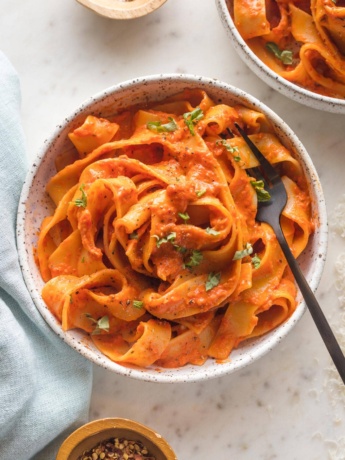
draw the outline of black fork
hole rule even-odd
[[[265,185],[265,189],[269,191],[270,197],[269,201],[259,202],[258,205],[257,220],[269,224],[275,233],[278,241],[306,303],[313,319],[326,346],[344,384],[345,384],[345,357],[320,306],[317,301],[300,268],[288,245],[280,225],[280,217],[287,201],[287,194],[283,182],[275,169],[250,139],[242,128],[235,122],[236,128],[247,144],[259,162],[261,166],[250,169],[249,173],[258,180],[262,180]]]

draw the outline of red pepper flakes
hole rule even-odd
[[[84,452],[77,460],[156,460],[156,457],[152,456],[144,445],[139,441],[129,440],[122,438],[111,438],[101,442],[91,449]]]

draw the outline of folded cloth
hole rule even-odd
[[[17,206],[26,171],[24,139],[20,118],[20,90],[17,74],[5,56],[0,52],[0,214],[1,218],[0,235],[0,460],[7,460],[51,460],[55,459],[58,448],[68,434],[87,420],[92,382],[92,364],[59,339],[45,322],[34,305],[22,277],[17,255],[15,232]]]

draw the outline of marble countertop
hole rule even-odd
[[[345,229],[335,224],[337,215],[345,215],[345,155],[344,116],[313,110],[290,100],[271,89],[251,73],[232,48],[221,23],[213,0],[169,0],[157,11],[146,17],[130,21],[109,20],[94,14],[73,0],[25,0],[1,0],[2,10],[0,21],[0,47],[16,68],[20,76],[22,89],[22,114],[28,152],[32,158],[58,123],[83,101],[104,88],[134,77],[160,73],[187,73],[217,78],[247,91],[264,102],[287,122],[304,144],[314,162],[323,186],[331,227],[327,260],[317,297],[345,348],[344,320],[345,302],[344,297],[345,283],[341,259],[345,260]],[[246,368],[234,374],[200,383],[160,384],[137,381],[113,374],[95,366],[90,419],[119,416],[134,419],[158,431],[170,442],[179,459],[293,460],[345,460],[345,393],[308,311],[289,335],[271,352]]]

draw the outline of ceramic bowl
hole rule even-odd
[[[146,447],[151,455],[157,460],[178,460],[172,449],[164,438],[153,430],[137,422],[131,420],[119,418],[108,418],[90,422],[77,429],[64,441],[59,450],[57,455],[56,460],[77,460],[85,451],[89,451],[102,442],[112,438],[122,438],[133,441],[140,442]]]
[[[223,25],[231,41],[233,46],[238,53],[240,57],[257,76],[274,89],[295,101],[316,109],[334,113],[345,114],[345,100],[321,95],[303,88],[285,79],[278,75],[260,60],[249,47],[239,33],[229,12],[227,5],[227,0],[216,0],[217,9]]]
[[[106,117],[129,106],[162,100],[186,88],[202,88],[216,101],[231,104],[242,104],[263,112],[271,121],[279,138],[291,150],[302,165],[309,181],[313,210],[316,220],[316,229],[299,261],[312,290],[316,290],[323,270],[327,243],[327,227],[324,197],[318,175],[308,154],[301,143],[285,122],[264,104],[242,91],[219,81],[198,76],[173,74],[144,77],[129,81],[107,89],[91,98],[83,104],[73,113],[62,121],[53,134],[47,139],[33,164],[23,187],[18,213],[17,228],[18,248],[23,275],[34,302],[43,317],[53,330],[66,342],[77,351],[93,362],[107,369],[120,374],[138,379],[155,382],[186,382],[199,381],[217,377],[234,372],[246,366],[265,354],[279,343],[283,337],[287,335],[304,312],[306,307],[299,297],[299,305],[291,317],[283,324],[262,337],[248,341],[232,352],[230,359],[226,363],[219,364],[210,359],[202,366],[188,365],[175,369],[164,369],[153,366],[149,368],[128,368],[111,361],[97,350],[85,334],[78,330],[62,331],[61,325],[49,311],[41,298],[41,290],[44,285],[35,261],[33,251],[37,241],[37,234],[42,220],[52,209],[50,199],[45,192],[45,185],[51,176],[55,174],[54,159],[68,141],[67,134],[72,127],[82,123],[87,115],[91,113]]]
[[[164,4],[167,0],[76,0],[82,5],[102,16],[114,19],[132,19],[144,16],[154,11]]]

